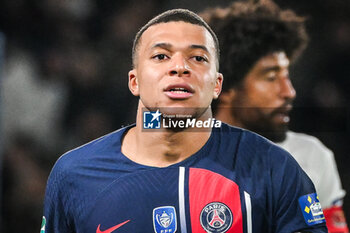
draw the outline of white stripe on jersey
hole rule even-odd
[[[185,168],[183,167],[179,167],[179,194],[179,200],[180,218],[180,224],[181,232],[183,233],[187,233],[186,219],[185,208],[185,195],[184,191],[185,181]]]
[[[252,233],[252,217],[251,200],[250,195],[246,192],[244,190],[245,203],[246,207],[247,219],[247,233]]]

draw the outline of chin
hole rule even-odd
[[[285,140],[287,136],[286,134],[288,130],[288,124],[283,124],[276,126],[276,125],[263,129],[257,130],[258,133],[263,136],[272,141],[277,143]]]

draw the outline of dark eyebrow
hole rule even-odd
[[[161,48],[166,50],[170,50],[173,46],[169,43],[158,43],[154,44],[151,48],[152,49],[157,48]],[[208,47],[206,47],[202,45],[198,45],[194,44],[190,46],[189,47],[189,48],[194,49],[200,49],[206,51],[204,52],[209,52],[207,48]]]
[[[271,67],[266,67],[262,69],[262,73],[267,73],[271,71],[279,71],[281,68],[278,66],[269,66]]]
[[[168,50],[172,49],[170,48],[173,47],[170,43],[158,43],[154,44],[151,48],[152,49],[156,48],[160,48]]]
[[[191,45],[190,48],[196,49],[200,49],[205,51],[209,53],[208,49],[206,49],[208,48],[202,45]]]

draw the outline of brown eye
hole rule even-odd
[[[159,60],[163,60],[167,58],[169,58],[164,54],[158,54],[154,56],[151,58]]]
[[[207,61],[207,59],[201,56],[194,56],[193,58],[198,62],[203,62]]]
[[[274,76],[270,76],[266,77],[266,80],[270,82],[272,82],[276,80],[277,78],[275,75]]]

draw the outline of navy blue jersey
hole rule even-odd
[[[68,233],[72,232],[87,233],[191,233],[219,232],[238,233],[279,232],[327,232],[322,210],[312,182],[288,153],[260,136],[248,131],[224,125],[220,128],[213,130],[207,143],[197,152],[182,162],[163,168],[146,166],[133,162],[120,152],[123,137],[129,128],[124,128],[100,138],[65,154],[56,163],[49,177],[45,200],[44,214],[46,223],[42,228],[42,232],[51,233]]]

